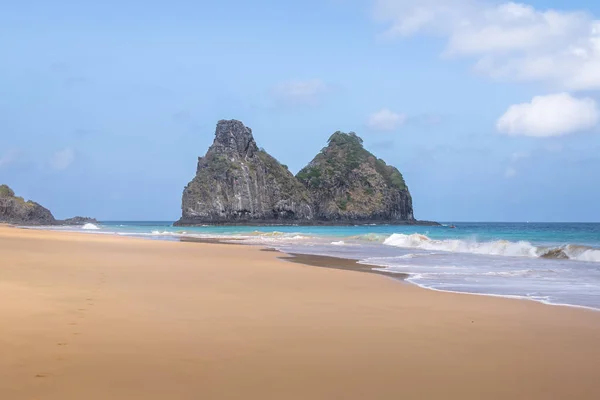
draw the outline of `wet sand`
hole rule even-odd
[[[392,273],[375,269],[376,268],[382,268],[377,266],[359,263],[357,260],[345,259],[334,257],[326,256],[290,253],[292,254],[280,256],[279,259],[295,263],[319,267],[338,269],[342,270],[376,274],[381,275],[400,280],[404,280],[409,277],[407,274],[399,273]]]
[[[0,399],[77,399],[455,399],[600,399],[600,312],[547,305],[527,301],[429,291],[376,274],[368,274],[331,260],[336,268],[321,268],[278,259],[281,255],[251,246],[157,241],[98,235],[37,231],[0,227]]]

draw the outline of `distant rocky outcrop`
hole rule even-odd
[[[84,225],[88,223],[95,224],[99,223],[98,222],[95,218],[76,216],[77,217],[69,218],[64,220],[58,221],[60,224],[65,225],[71,225],[75,226]]]
[[[386,223],[403,224],[424,224],[433,225],[438,223],[414,220],[411,195],[401,173],[363,148],[362,141],[356,134],[336,132],[329,138],[328,145],[304,168],[294,177],[285,166],[256,145],[250,128],[236,120],[220,120],[217,125],[214,141],[204,157],[199,157],[196,175],[183,191],[182,206],[182,217],[174,225],[231,224],[346,224]]]
[[[182,200],[182,217],[175,225],[223,224],[286,223],[312,220],[311,200],[308,191],[285,166],[256,145],[251,129],[245,126],[242,122],[235,120],[222,120],[217,123],[214,141],[204,157],[199,158],[195,177],[184,189]]]
[[[13,190],[8,186],[4,184],[0,186],[0,223],[7,223],[17,225],[29,226],[38,225],[84,225],[88,223],[98,224],[97,220],[93,218],[79,216],[63,220],[56,220],[50,211],[36,202],[30,201],[25,201],[22,197],[16,196]]]
[[[22,225],[52,225],[56,224],[56,220],[50,211],[34,201],[26,201],[21,197],[16,196],[12,189],[6,185],[0,185],[0,222]]]
[[[335,132],[329,139],[327,146],[304,168],[296,176],[308,189],[311,195],[315,218],[322,221],[355,223],[368,222],[392,222],[415,223],[411,195],[401,173],[394,167],[388,165],[363,148],[362,139],[354,133]]]

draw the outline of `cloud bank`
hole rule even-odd
[[[495,3],[478,0],[375,0],[375,17],[390,24],[386,34],[393,37],[403,37],[419,34],[440,36],[446,39],[445,56],[474,58],[474,68],[478,72],[497,79],[524,81],[541,81],[557,86],[562,90],[581,90],[600,89],[600,21],[587,12],[579,11],[540,10],[529,5],[513,2]]]
[[[473,69],[477,72],[496,80],[543,83],[552,88],[567,92],[600,90],[600,20],[586,11],[541,10],[527,4],[512,2],[497,3],[483,0],[375,0],[375,17],[389,25],[385,34],[389,37],[405,37],[419,34],[442,37],[446,42],[443,56],[447,58],[467,58],[473,60]],[[590,98],[578,99],[566,93],[535,97],[531,102],[510,106],[497,123],[498,130],[509,135],[522,135],[538,137],[559,136],[590,129],[598,123],[598,112],[595,102]]]

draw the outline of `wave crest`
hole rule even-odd
[[[349,239],[365,241],[374,242],[383,242],[387,237],[387,235],[374,233],[369,233],[365,234],[350,236]]]
[[[469,241],[457,239],[436,240],[432,239],[425,235],[415,233],[409,235],[395,233],[384,240],[383,244],[391,246],[409,248],[416,248],[424,250],[491,255],[528,257],[537,258],[539,257],[557,259],[568,259],[581,261],[600,262],[600,249],[596,249],[584,246],[573,245],[569,245],[557,247],[538,247],[526,241],[513,242],[505,240],[501,240],[485,242]]]
[[[97,230],[101,229],[96,225],[91,223],[87,223],[83,225],[81,229],[86,230]]]

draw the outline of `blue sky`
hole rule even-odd
[[[355,131],[364,139],[365,147],[401,170],[412,192],[416,218],[449,221],[600,221],[600,111],[600,3],[589,1],[536,1],[525,4],[466,0],[329,0],[296,2],[264,1],[21,1],[2,5],[0,20],[0,182],[9,184],[17,193],[49,207],[58,218],[84,214],[106,220],[174,220],[179,217],[181,191],[195,173],[196,161],[212,142],[217,120],[237,118],[252,128],[258,144],[296,172],[312,159],[335,130]]]

